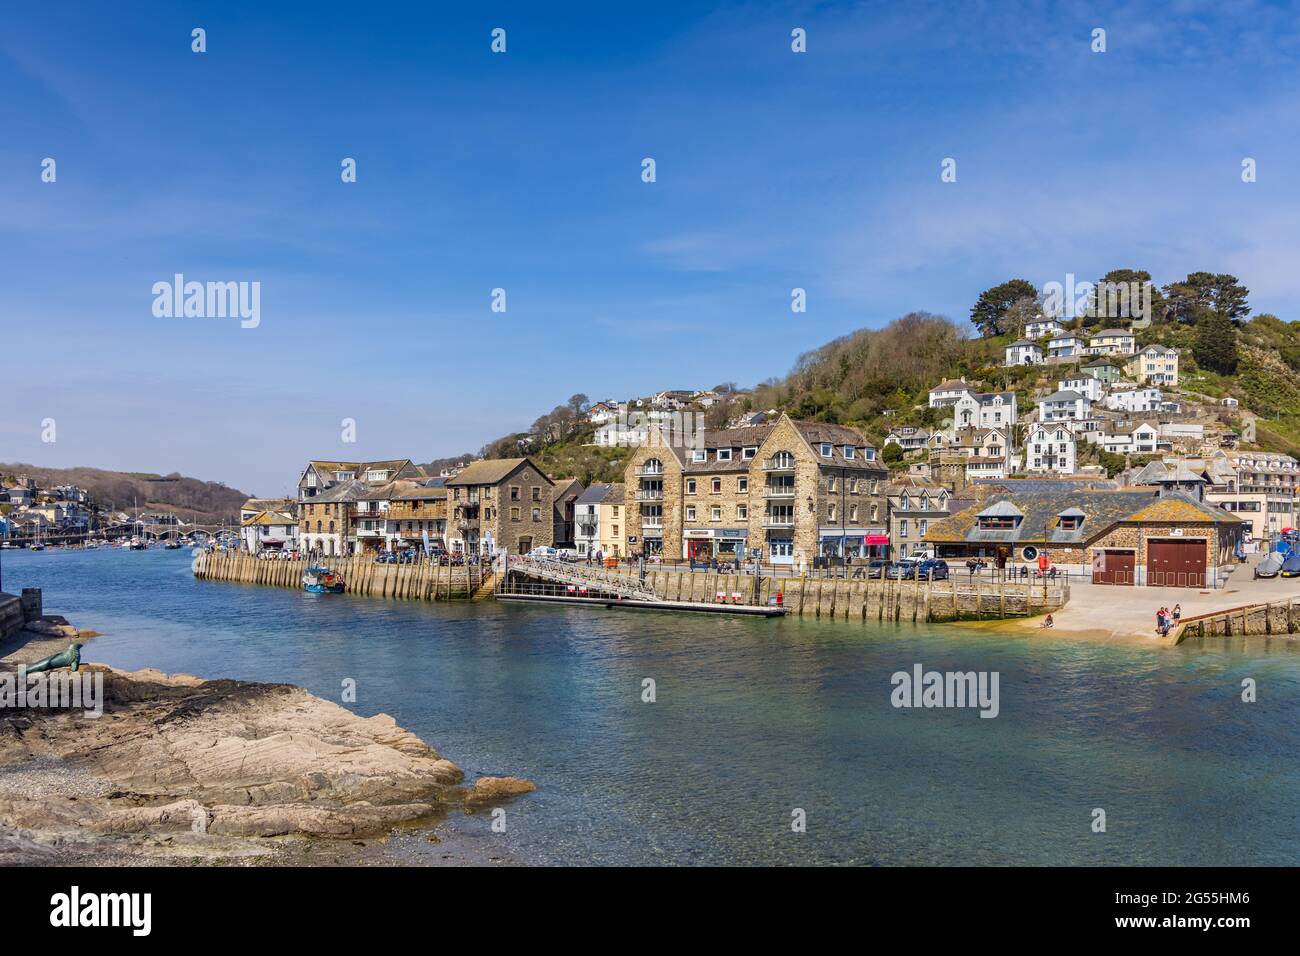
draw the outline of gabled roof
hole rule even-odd
[[[1002,499],[990,505],[978,513],[977,517],[1023,517],[1025,513],[1008,499]]]
[[[553,483],[531,459],[526,457],[503,459],[486,459],[474,462],[446,482],[447,487],[474,485],[494,485],[504,480],[525,464],[531,465],[548,483]]]
[[[1095,338],[1109,336],[1118,336],[1133,337],[1134,333],[1130,330],[1113,328],[1108,328],[1092,333],[1091,338]]]
[[[1084,397],[1077,392],[1070,390],[1062,390],[1051,394],[1039,400],[1041,402],[1075,402]]]
[[[1025,339],[1021,339],[1009,344],[1006,348],[1026,347],[1030,347],[1041,350],[1041,347],[1034,341]]]

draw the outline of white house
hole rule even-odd
[[[263,511],[241,522],[241,532],[246,550],[252,554],[265,550],[279,551],[296,549],[298,540],[298,521],[291,513],[280,511]]]
[[[1100,381],[1088,374],[1076,374],[1058,382],[1058,390],[1063,391],[1072,391],[1084,396],[1091,402],[1095,403],[1101,401],[1104,389]]]
[[[590,406],[587,413],[587,420],[597,426],[606,424],[613,421],[620,411],[627,411],[626,403],[618,403],[611,401],[601,401]]]
[[[1028,472],[1061,474],[1066,475],[1074,474],[1077,460],[1077,447],[1075,438],[1070,428],[1063,424],[1040,423],[1031,430],[1026,440],[1025,451],[1025,467]]]
[[[927,449],[931,436],[926,429],[908,425],[892,430],[887,434],[883,442],[884,445],[895,444],[899,445],[905,453]]]
[[[1110,390],[1103,401],[1104,407],[1111,410],[1133,412],[1160,411],[1163,398],[1161,391],[1157,388],[1146,386],[1134,386],[1116,385]]]
[[[1025,337],[1029,339],[1036,339],[1048,336],[1055,336],[1064,331],[1064,327],[1055,319],[1038,316],[1035,320],[1028,322],[1025,327]]]
[[[1091,336],[1089,342],[1089,353],[1096,355],[1131,355],[1136,351],[1135,336],[1130,330],[1110,328],[1101,330]]]
[[[1134,424],[1119,426],[1110,426],[1098,432],[1096,441],[1108,452],[1119,454],[1154,454],[1158,449],[1159,436],[1157,427],[1148,422],[1141,422]]]
[[[1037,343],[1023,338],[1006,346],[1004,363],[1006,367],[1043,364],[1043,350]]]
[[[1066,333],[1051,339],[1048,343],[1048,356],[1052,358],[1070,358],[1085,354],[1085,347],[1082,339],[1072,334]]]
[[[955,428],[992,428],[1005,429],[1010,435],[1017,420],[1017,406],[1016,395],[1013,391],[1002,393],[974,393],[963,396],[953,406]]]
[[[1174,386],[1178,385],[1178,351],[1153,343],[1133,356],[1126,366],[1128,373],[1134,378],[1143,383]]]
[[[1074,391],[1062,390],[1039,399],[1039,421],[1044,422],[1074,421],[1089,418],[1091,414],[1091,403],[1088,398]]]
[[[971,483],[980,478],[989,479],[1005,479],[1009,476],[1008,461],[1005,456],[973,456],[965,459],[965,471],[967,483]]]
[[[946,380],[929,391],[929,407],[947,407],[953,405],[965,394],[976,395],[976,390],[966,383],[964,379]]]

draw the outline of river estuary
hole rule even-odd
[[[83,651],[85,658],[119,667],[293,683],[339,703],[344,678],[356,680],[358,714],[388,713],[473,775],[509,773],[537,781],[538,791],[509,804],[507,833],[491,833],[489,815],[453,816],[444,827],[516,861],[567,864],[1295,864],[1300,861],[1300,642],[1170,649],[938,626],[920,628],[483,603],[424,604],[195,581],[188,552],[101,550],[85,552],[3,553],[4,590],[42,586],[47,611],[101,632]],[[999,672],[1000,713],[986,720],[975,709],[895,709],[890,676],[920,663],[926,670]],[[1241,682],[1248,676],[1258,684],[1258,702],[1242,703]],[[1091,832],[1093,808],[1106,810],[1106,833]],[[806,810],[807,832],[792,832],[792,809]],[[643,679],[654,679],[657,702],[642,702]]]

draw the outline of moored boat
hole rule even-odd
[[[304,589],[314,593],[343,593],[345,585],[342,576],[327,568],[316,567],[306,569],[302,578]]]

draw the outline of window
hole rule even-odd
[[[736,506],[736,515],[737,519],[743,521],[748,519],[748,507],[744,503]]]
[[[742,460],[750,460],[754,458],[758,449],[756,446],[743,448],[742,455]]]
[[[686,521],[696,521],[696,506],[688,506],[686,509]]]
[[[928,521],[923,519],[918,522],[918,534],[922,536],[926,534],[928,526]]]
[[[827,517],[829,521],[834,522],[836,519],[836,507],[834,503],[829,503],[827,509]]]
[[[509,497],[511,501],[518,501],[520,497],[520,491],[519,486],[513,485],[509,489]]]
[[[695,462],[703,462],[707,460],[707,450],[705,449],[693,450],[692,459]]]
[[[619,515],[619,507],[620,506],[616,505],[611,506],[612,510],[612,516],[616,519]]]
[[[718,477],[711,478],[711,494],[720,494],[722,490],[722,480]]]
[[[910,505],[909,497],[905,491],[900,497],[899,504],[899,509],[904,511],[909,509]]]
[[[535,522],[540,522],[541,519],[540,514],[540,508],[532,508],[532,520]]]
[[[748,487],[748,477],[739,477],[737,481],[737,493],[747,493]]]
[[[830,458],[833,454],[833,445],[828,442],[822,442],[820,448],[821,457]]]
[[[877,504],[873,503],[870,509],[870,519],[873,524],[879,520],[879,508]]]
[[[900,538],[908,538],[908,521],[904,519],[900,521],[899,532]]]
[[[855,456],[855,450],[853,446],[849,445],[845,445],[842,449],[843,457],[846,459],[853,459]]]
[[[516,522],[520,520],[520,507],[512,507],[510,510],[510,514],[511,520]]]
[[[711,508],[710,519],[712,521],[721,521],[722,515],[722,509],[718,506],[714,506]]]
[[[830,476],[827,483],[828,485],[828,493],[836,493],[836,479],[834,476]]]
[[[730,461],[732,458],[732,449],[728,448],[719,448],[716,452],[716,457],[718,461]]]
[[[696,494],[696,479],[688,479],[686,483],[686,493],[692,495]]]
[[[979,530],[1014,530],[1016,527],[1016,521],[1015,517],[1009,516],[981,516],[977,518]]]
[[[540,493],[541,489],[537,486],[532,486],[531,491],[531,497],[534,502],[540,501]]]
[[[869,448],[864,448],[864,458],[869,461],[875,460],[876,456],[876,450],[873,448],[867,447]]]

